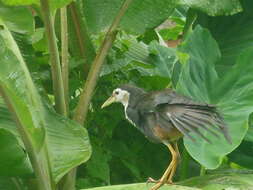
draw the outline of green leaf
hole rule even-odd
[[[175,0],[143,0],[141,1],[137,0],[133,0],[128,9],[126,13],[122,18],[120,26],[122,29],[132,33],[144,33],[146,29],[153,28],[160,24],[170,16],[173,11],[175,7]],[[110,0],[112,1],[104,0],[83,0],[84,5],[84,12],[89,30],[93,33],[97,33],[104,30],[109,27],[121,6],[124,0]]]
[[[0,129],[0,156],[1,154],[0,161],[0,176],[27,176],[32,175],[33,171],[31,166],[27,155],[19,144],[17,140],[13,134],[4,129]]]
[[[87,131],[85,129],[75,122],[65,118],[59,115],[47,107],[46,108],[47,112],[45,114],[45,118],[47,123],[46,128],[47,143],[49,148],[49,153],[51,157],[52,170],[55,181],[59,181],[62,176],[75,166],[79,165],[89,159],[91,152],[91,148],[89,142]],[[4,104],[0,102],[0,130],[2,128],[9,131],[14,134],[21,145],[22,148],[24,148],[15,124],[9,112]],[[69,152],[71,152],[71,157],[69,157]],[[26,165],[21,166],[25,167]]]
[[[33,17],[31,11],[26,7],[10,7],[3,5],[0,1],[0,10],[1,14],[0,15],[0,19],[4,20],[8,28],[12,31],[22,33],[32,33],[34,30],[34,22]]]
[[[241,166],[249,169],[253,169],[252,160],[253,155],[252,151],[248,151],[253,149],[253,142],[243,141],[238,148],[228,155],[229,161],[233,162]]]
[[[148,185],[144,183],[140,183],[138,184],[133,184],[121,185],[117,185],[101,187],[85,189],[86,190],[146,190],[147,188],[152,186],[153,185]],[[201,190],[197,188],[188,187],[184,186],[172,185],[165,185],[158,189],[161,190]]]
[[[40,5],[40,1],[38,0],[0,0],[5,4],[11,6],[29,5],[34,5],[32,4],[39,5]],[[50,5],[50,9],[53,11],[57,9],[65,6],[71,2],[73,0],[48,0],[48,1]]]
[[[158,76],[169,78],[170,78],[171,80],[174,68],[174,67],[178,60],[176,55],[176,51],[175,49],[166,47],[161,45],[154,41],[149,45],[149,50],[151,53],[150,57],[151,61],[155,67],[155,75]]]
[[[0,177],[0,189],[7,190],[24,190],[27,188],[22,184],[17,183],[20,181],[16,178],[15,180],[15,178],[5,177]]]
[[[234,64],[235,64],[236,58],[240,55],[242,51],[250,47],[252,47],[253,43],[253,35],[252,37],[253,29],[253,23],[252,25],[253,15],[252,9],[253,5],[253,1],[249,0],[240,1],[242,2],[243,12],[232,16],[210,17],[203,14],[199,14],[198,17],[197,22],[203,26],[209,29],[212,35],[219,45],[222,55],[221,59],[218,66],[221,71],[221,75],[228,70],[227,68]]]
[[[232,138],[232,144],[228,144],[223,137],[217,138],[204,132],[213,143],[211,144],[199,139],[194,143],[190,140],[184,137],[184,143],[190,155],[208,169],[214,169],[218,167],[222,160],[222,157],[234,150],[241,142],[247,131],[249,114],[253,111],[252,101],[251,97],[253,96],[253,84],[252,86],[253,77],[248,71],[253,69],[252,59],[253,59],[252,49],[247,50],[239,57],[235,66],[228,72],[219,78],[217,75],[215,68],[215,64],[221,57],[219,49],[217,44],[208,31],[198,26],[188,37],[183,43],[179,50],[190,55],[190,57],[187,64],[183,66],[181,75],[177,87],[177,91],[185,95],[192,97],[193,99],[211,104],[216,104],[218,108],[223,115],[226,123],[228,124],[229,132]]]
[[[42,115],[43,111],[41,101],[38,93],[36,90],[22,57],[19,50],[10,33],[6,29],[1,31],[0,32],[0,61],[4,67],[0,71],[0,86],[8,98],[15,112],[16,118],[18,116],[20,125],[23,131],[31,141],[36,151],[39,151],[43,143],[45,134],[44,125],[44,119]]]
[[[11,104],[12,109],[11,111],[15,117],[15,120],[18,121],[18,130],[27,152],[30,153],[34,151],[36,158],[44,159],[50,157],[50,160],[44,160],[47,164],[51,166],[51,170],[55,182],[59,182],[60,178],[74,167],[88,160],[91,153],[91,149],[87,132],[82,126],[71,120],[59,115],[50,107],[45,105],[34,84],[25,63],[15,42],[5,26],[5,30],[0,31],[0,62],[4,65],[0,71],[0,84],[1,90],[5,93],[4,100],[8,100],[8,104]],[[4,122],[8,124],[5,128],[12,125],[11,130],[13,130],[15,123],[7,122],[8,118],[10,118],[7,113]],[[41,149],[47,147],[47,152],[41,151]],[[28,146],[26,140],[30,141],[32,145]]]
[[[253,185],[252,180],[253,174],[230,173],[230,174],[223,175],[225,174],[208,175],[196,177],[191,178],[186,180],[179,183],[181,185],[192,186],[203,189],[204,190],[230,190],[228,189],[235,190],[242,190],[251,189],[252,185]]]
[[[93,150],[94,150],[90,160],[88,161],[86,166],[87,170],[87,171],[92,178],[96,178],[101,180],[107,184],[110,184],[110,170],[108,162],[109,162],[110,158],[110,157],[101,147],[101,146],[96,145],[95,147],[93,144]]]
[[[232,0],[234,1],[228,0],[180,0],[180,4],[182,5],[186,5],[194,9],[196,9],[204,12],[211,16],[227,15],[231,15],[239,12],[242,11],[242,8],[239,0]]]
[[[22,5],[28,5],[35,4],[39,4],[39,0],[1,0],[4,4],[13,6]]]

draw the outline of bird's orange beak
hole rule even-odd
[[[114,97],[113,95],[107,99],[103,104],[101,107],[102,110],[103,108],[108,106],[116,101],[115,95]]]

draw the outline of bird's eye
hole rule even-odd
[[[115,91],[115,94],[118,95],[119,93],[119,91]]]

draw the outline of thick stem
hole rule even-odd
[[[112,44],[116,37],[117,32],[116,30],[119,24],[122,17],[125,13],[132,0],[125,0],[125,1],[122,6],[109,29],[94,61],[92,65],[90,70],[82,92],[75,112],[74,119],[75,120],[80,123],[81,123],[82,125],[86,118],[89,106],[92,96],[92,94],[97,82],[98,76],[107,54],[112,45]]]
[[[79,48],[79,51],[80,55],[84,62],[84,75],[87,76],[88,74],[91,63],[94,58],[96,53],[89,36],[86,24],[85,19],[83,16],[81,21],[81,15],[79,10],[76,6],[76,2],[73,1],[73,2],[68,5],[71,15],[71,20],[73,24],[74,28],[74,32],[76,36],[77,40],[77,44]]]
[[[62,7],[60,11],[61,11],[61,54],[62,72],[62,76],[64,91],[65,101],[66,107],[66,111],[68,114],[69,97],[69,93],[68,95],[69,89],[69,74],[68,55],[68,34],[67,15],[67,11],[66,7]]]
[[[64,92],[62,77],[61,70],[59,55],[56,39],[55,32],[53,24],[53,18],[50,11],[48,0],[40,0],[41,6],[42,14],[44,18],[44,21],[49,49],[50,53],[50,58],[52,74],[53,84],[53,88],[55,100],[55,104],[56,110],[59,114],[66,115],[66,108]]]

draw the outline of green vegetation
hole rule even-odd
[[[179,148],[182,154],[180,167],[175,175],[176,186],[165,186],[160,189],[197,190],[220,190],[228,188],[245,189],[252,187],[253,145],[252,113],[253,109],[253,34],[253,4],[250,0],[111,0],[0,0],[0,161],[0,189],[9,190],[62,190],[85,189],[146,189],[152,185],[143,183],[151,176],[158,179],[169,162],[170,156],[165,146],[151,143],[124,119],[122,105],[116,104],[101,111],[100,106],[118,85],[128,83],[150,90],[162,89],[169,87],[196,100],[217,105],[227,122],[232,139],[232,144],[228,144],[224,138],[208,137],[213,143],[209,144],[202,140],[194,143],[186,138],[179,141]]]

